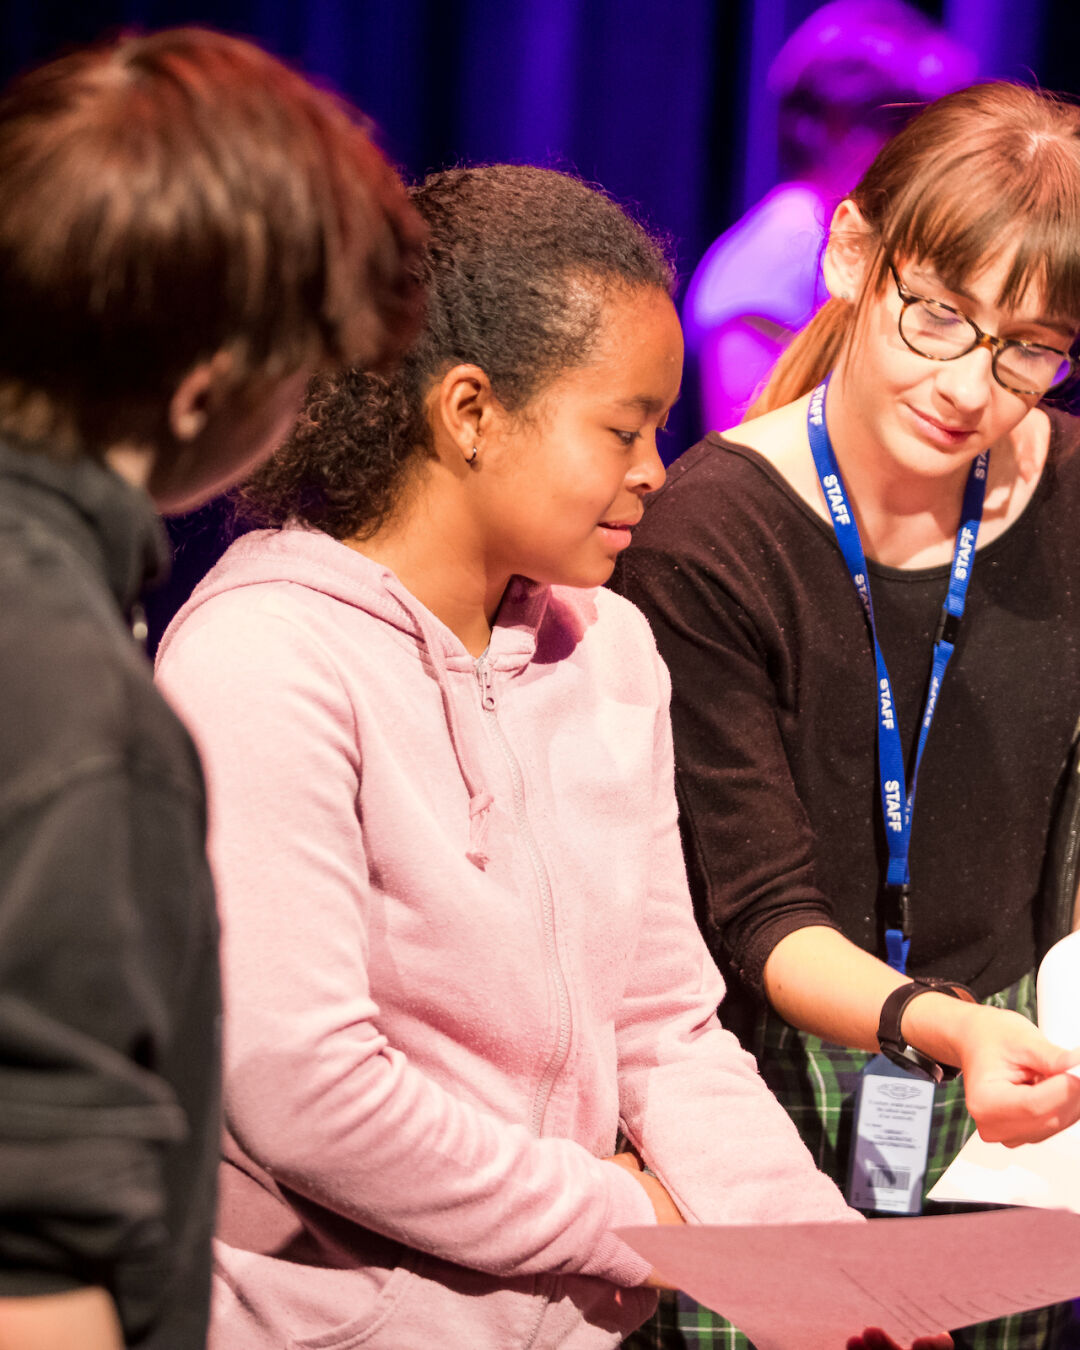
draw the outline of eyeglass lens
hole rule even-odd
[[[901,316],[901,333],[905,341],[918,353],[932,359],[949,360],[964,354],[978,341],[979,332],[966,317],[931,300],[919,300],[906,305]],[[1043,393],[1067,377],[1071,369],[1068,358],[1046,348],[1035,346],[1008,345],[997,349],[994,355],[994,369],[1001,381],[1019,392]]]

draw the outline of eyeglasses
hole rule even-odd
[[[992,373],[999,384],[1014,393],[1041,397],[1062,384],[1074,373],[1077,363],[1067,352],[1045,345],[1013,339],[1004,339],[985,333],[968,317],[948,304],[914,294],[902,282],[894,265],[890,262],[889,267],[902,304],[898,322],[900,336],[909,349],[921,356],[936,361],[948,361],[961,357],[981,346],[988,348],[992,355]]]

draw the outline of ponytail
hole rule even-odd
[[[851,329],[856,309],[850,302],[831,297],[812,319],[795,337],[774,366],[767,383],[743,416],[746,421],[794,401],[813,390],[834,367]]]

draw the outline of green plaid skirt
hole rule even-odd
[[[823,1043],[820,1039],[794,1029],[770,1010],[763,1010],[748,1048],[756,1055],[765,1081],[791,1116],[819,1168],[843,1186],[847,1172],[853,1120],[853,1107],[859,1076],[871,1054]],[[734,1326],[684,1295],[663,1293],[655,1316],[622,1344],[636,1350],[754,1350],[750,1342]],[[1071,1319],[1071,1305],[1058,1305],[952,1332],[956,1350],[1054,1350],[1062,1342]],[[962,1079],[939,1086],[935,1093],[925,1191],[934,1185],[975,1127],[965,1108]],[[1031,974],[985,1001],[989,1005],[1016,1010],[1035,1020],[1035,980]],[[925,1213],[943,1213],[959,1207],[929,1203]]]

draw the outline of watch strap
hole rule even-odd
[[[877,1038],[881,1053],[892,1062],[908,1071],[937,1083],[951,1080],[959,1074],[960,1068],[942,1064],[906,1042],[900,1030],[903,1013],[913,999],[926,992],[939,992],[967,1002],[975,1002],[975,997],[967,987],[955,981],[932,977],[920,977],[900,986],[891,992],[883,1003],[879,1019]]]

